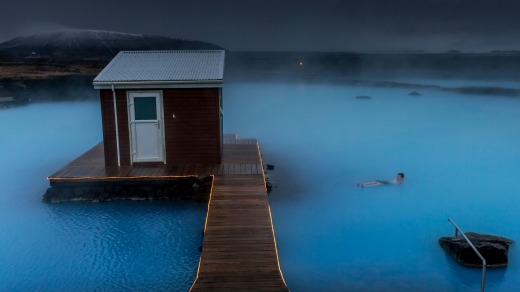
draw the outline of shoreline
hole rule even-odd
[[[419,58],[415,55],[397,55],[397,59],[381,60],[379,55],[372,61],[368,56],[344,53],[250,53],[230,52],[230,64],[226,66],[225,72],[227,83],[242,82],[296,82],[382,88],[400,88],[412,91],[425,90],[438,90],[455,93],[494,96],[520,97],[520,88],[511,88],[493,84],[493,81],[503,81],[520,82],[512,77],[518,74],[508,74],[511,69],[483,71],[490,61],[485,59],[498,56],[506,58],[510,55],[493,54],[485,55],[481,65],[478,59],[472,60],[478,63],[467,67],[476,66],[480,69],[473,72],[467,72],[470,68],[449,68],[457,64],[450,64],[445,58],[479,58],[472,55],[459,55],[447,54],[440,57],[443,61],[442,66],[436,69],[435,59],[421,60],[421,64],[413,65],[405,63],[400,66],[378,67],[387,63],[397,65],[400,58]],[[92,80],[106,64],[102,61],[55,62],[40,60],[28,60],[26,61],[0,61],[0,66],[4,69],[0,73],[0,96],[13,96],[17,99],[31,102],[46,101],[71,101],[95,99],[95,92],[92,92]],[[483,81],[484,86],[447,86],[434,83],[436,79],[443,80],[467,80],[475,82]],[[417,84],[409,79],[434,81],[430,84]],[[357,57],[367,59],[368,65],[360,61]],[[428,54],[419,56],[428,58]],[[515,60],[517,55],[510,56]]]

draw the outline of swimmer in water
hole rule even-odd
[[[377,180],[373,181],[365,182],[359,182],[358,181],[357,186],[362,187],[368,187],[384,185],[388,185],[390,184],[395,185],[400,184],[404,182],[404,177],[405,177],[404,173],[401,172],[396,175],[396,178],[390,181]]]

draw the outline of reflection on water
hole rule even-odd
[[[509,222],[519,222],[520,187],[517,183],[517,175],[520,171],[520,125],[520,99],[498,97],[463,95],[438,91],[421,90],[421,96],[408,96],[410,90],[290,83],[226,84],[225,131],[259,139],[266,163],[274,164],[276,168],[270,175],[276,187],[270,197],[282,269],[288,285],[293,291],[336,290],[372,291],[376,290],[393,291],[413,290],[426,291],[474,291],[479,289],[481,270],[464,268],[447,261],[445,254],[437,242],[438,238],[453,234],[453,227],[446,219],[452,216],[463,230],[500,235],[519,240],[520,226]],[[508,269],[487,271],[487,288],[510,292],[520,285],[519,272],[520,259],[513,244]],[[376,179],[392,179],[400,170],[407,175],[404,185],[369,188],[357,188],[355,182]],[[370,99],[357,99],[356,96],[370,96]],[[517,84],[509,84],[508,88],[517,88]]]

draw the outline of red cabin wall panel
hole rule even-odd
[[[219,110],[219,88],[212,88],[210,89],[171,89],[163,91],[164,116],[165,120],[166,152],[167,164],[194,163],[220,163],[221,158]],[[175,118],[171,117],[175,114]]]
[[[113,95],[111,90],[100,90],[101,105],[102,111],[102,118],[105,159],[105,165],[110,166],[118,166],[117,153],[117,146],[115,126],[113,100]],[[130,153],[129,136],[126,90],[116,90],[116,100],[118,116],[119,145],[120,147],[120,156],[121,166],[130,165]]]
[[[206,88],[198,89],[154,89],[163,91],[163,110],[166,158],[166,163],[170,165],[189,163],[220,163],[222,152],[222,133],[219,106],[220,88]],[[113,96],[111,90],[100,90],[104,144],[105,148],[105,165],[112,166],[117,166],[117,147],[113,105]],[[144,91],[146,90],[116,90],[121,165],[131,165],[130,150],[130,132],[128,122],[127,91]]]

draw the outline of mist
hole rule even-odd
[[[269,197],[282,272],[291,291],[395,290],[404,291],[473,291],[480,286],[480,270],[461,267],[445,254],[437,242],[438,237],[453,235],[453,227],[446,220],[450,216],[462,224],[464,230],[501,235],[511,238],[520,238],[520,229],[508,223],[518,220],[515,209],[519,202],[515,174],[519,172],[518,137],[510,134],[520,130],[516,117],[519,113],[520,99],[453,93],[423,88],[419,96],[411,95],[409,89],[299,82],[255,82],[227,83],[224,93],[224,132],[259,138],[264,162],[275,165],[275,170],[266,172],[274,187]],[[520,260],[512,248],[508,270],[487,270],[486,288],[502,291],[514,290],[518,283],[517,273]],[[403,185],[362,188],[356,186],[356,182],[376,179],[389,180],[398,172],[403,172],[407,175]],[[467,84],[468,80],[446,79],[436,81],[442,86]],[[418,83],[428,83],[432,80],[414,80]],[[510,81],[508,87],[519,86]]]
[[[360,87],[365,86],[380,88],[401,88],[411,91],[432,90],[479,95],[520,97],[519,75],[520,61],[520,54],[462,54],[458,53],[442,54],[434,54],[422,52],[396,53],[392,54],[331,53],[287,52],[239,52],[227,51],[226,56],[225,77],[226,83],[243,82],[302,82],[314,84],[329,84]],[[0,84],[0,96],[14,96],[20,100],[35,102],[62,101],[99,101],[98,93],[92,87],[93,76],[73,75],[69,76],[56,76],[43,79],[1,79]]]
[[[518,240],[520,231],[512,222],[518,221],[518,189],[515,175],[519,172],[518,137],[510,134],[519,132],[520,98],[491,93],[481,94],[482,87],[520,90],[518,80],[504,78],[516,72],[517,56],[438,54],[353,54],[263,53],[231,55],[226,68],[223,95],[225,132],[259,139],[264,162],[277,166],[266,175],[274,187],[269,197],[281,267],[289,288],[294,291],[325,290],[374,290],[395,287],[399,290],[474,290],[479,284],[479,271],[465,269],[451,261],[437,243],[437,238],[454,233],[446,218],[451,216],[468,231],[496,234]],[[95,205],[79,203],[47,205],[40,200],[48,184],[46,177],[102,140],[101,121],[98,94],[86,78],[67,85],[66,78],[50,84],[35,84],[32,96],[42,97],[20,108],[0,109],[0,124],[4,126],[0,146],[4,162],[0,182],[6,189],[1,198],[4,217],[0,226],[3,250],[11,252],[1,256],[7,268],[1,276],[0,287],[9,290],[19,287],[33,290],[37,287],[66,290],[103,289],[125,285],[144,288],[189,287],[195,277],[205,206],[194,206],[189,203],[111,203]],[[518,253],[511,252],[508,271],[488,271],[487,284],[494,289],[507,291],[518,287]],[[364,189],[355,186],[358,181],[392,178],[396,172],[407,173],[403,186]],[[56,96],[72,100],[87,93],[87,101],[52,103]],[[477,94],[448,89],[477,88]],[[11,254],[29,255],[22,262]],[[147,269],[151,262],[160,270]],[[136,281],[126,281],[121,273]]]

